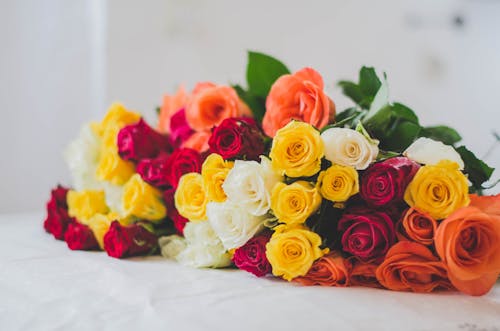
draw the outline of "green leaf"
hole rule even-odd
[[[357,104],[360,104],[364,98],[364,96],[360,89],[358,85],[352,82],[348,81],[341,81],[337,83],[342,89],[344,94]]]
[[[249,91],[255,96],[265,98],[274,82],[281,76],[290,73],[287,67],[280,61],[268,55],[261,53],[249,51],[248,53],[247,80]]]
[[[355,83],[350,81],[341,81],[337,84],[342,88],[344,94],[352,100],[361,107],[365,109],[369,109],[371,104],[380,88],[382,84],[380,80],[376,74],[375,69],[371,67],[362,67],[359,74],[359,82]]]
[[[389,104],[389,93],[388,84],[386,79],[385,78],[383,82],[380,86],[376,93],[370,106],[370,108],[366,117],[369,118],[375,114],[375,113]]]
[[[338,122],[342,121],[353,116],[353,115],[357,115],[361,112],[358,108],[354,107],[351,107],[337,114],[336,113],[335,120]]]
[[[375,71],[374,67],[367,67],[363,66],[359,74],[359,86],[362,93],[366,96],[370,96],[375,97],[375,96],[379,89],[382,84]]]
[[[452,128],[445,126],[436,126],[434,127],[426,127],[421,131],[420,136],[429,138],[440,141],[448,145],[452,145],[460,141],[462,138],[457,131]]]
[[[235,89],[238,95],[250,108],[254,116],[255,120],[259,123],[261,122],[265,113],[265,100],[264,98],[253,95],[248,91],[244,90],[241,86],[237,85],[231,86]]]
[[[381,139],[386,134],[389,127],[391,123],[392,117],[392,106],[388,105],[380,109],[369,117],[365,117],[362,122],[366,128],[375,134],[377,138]]]
[[[465,173],[468,174],[468,178],[473,185],[474,189],[481,191],[481,186],[484,182],[488,181],[492,174],[494,170],[494,168],[488,166],[486,163],[479,159],[470,151],[464,146],[461,146],[455,149],[457,150],[465,164]]]
[[[393,125],[389,131],[388,135],[382,140],[382,147],[391,151],[401,152],[407,148],[418,136],[421,129],[420,125],[407,121],[396,120]]]
[[[419,120],[414,111],[409,108],[406,106],[400,103],[394,103],[392,106],[392,111],[395,118],[403,119],[410,122],[415,124],[419,124]]]
[[[155,111],[158,116],[160,115],[161,109],[159,106],[155,108]]]
[[[379,149],[379,152],[376,159],[378,161],[383,161],[383,160],[398,156],[400,155],[400,153],[389,151],[387,151]]]

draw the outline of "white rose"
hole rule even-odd
[[[160,247],[161,253],[163,257],[171,259],[175,259],[182,251],[186,249],[187,246],[186,241],[183,237],[176,235],[171,235],[169,236],[164,236],[159,238],[158,243]]]
[[[231,257],[222,244],[222,243],[213,230],[209,222],[203,221],[205,222],[188,222],[184,229],[186,247],[175,255],[175,259],[184,265],[199,268],[203,268],[208,267],[217,268],[229,266],[231,263]],[[177,242],[175,245],[179,245]]]
[[[403,155],[416,162],[426,165],[434,165],[438,163],[442,160],[449,160],[455,162],[459,165],[462,171],[464,168],[464,163],[459,154],[452,146],[446,145],[443,143],[429,138],[421,137],[411,144],[403,153]]]
[[[122,201],[123,189],[123,185],[115,185],[111,183],[102,181],[104,182],[100,182],[100,189],[104,190],[105,194],[106,204],[112,211],[117,213],[122,216],[125,216],[126,214],[123,207]]]
[[[257,233],[263,229],[263,224],[266,219],[266,216],[255,216],[249,213],[242,207],[230,201],[226,201],[222,203],[213,202],[207,203],[207,215],[208,221],[226,249],[228,250],[242,246]]]
[[[94,189],[100,189],[100,184],[96,177],[96,171],[99,159],[101,144],[101,140],[93,131],[90,124],[83,126],[77,138],[69,144],[64,154],[65,160],[69,168],[73,181],[73,186],[75,190]]]
[[[371,141],[362,134],[354,130],[346,128],[331,128],[324,131],[321,135],[325,148],[325,158],[335,164],[353,167],[358,170],[365,170],[371,163],[375,161],[379,151],[378,146],[378,142],[374,140]]]
[[[261,216],[267,213],[270,208],[270,200],[271,192],[275,184],[283,180],[283,177],[274,171],[271,166],[271,161],[265,157],[261,157],[261,163],[254,161],[248,161],[236,160],[233,167],[228,174],[222,187],[229,200],[240,205],[245,210],[249,213],[255,216]]]

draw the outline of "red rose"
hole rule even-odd
[[[194,132],[187,122],[186,117],[185,110],[186,109],[182,108],[173,115],[170,119],[170,136],[173,143],[176,148],[178,147],[191,136]]]
[[[137,173],[139,173],[142,179],[149,184],[160,189],[164,189],[170,184],[167,180],[167,171],[166,162],[168,158],[168,154],[162,154],[156,158],[150,159],[144,159],[139,162],[136,169]]]
[[[68,246],[72,250],[89,250],[98,249],[99,247],[98,243],[93,233],[89,227],[83,224],[76,222],[74,222],[69,224],[66,232],[64,238]]]
[[[68,208],[66,200],[68,189],[59,185],[51,191],[51,196],[50,200],[46,203],[47,216],[44,222],[44,228],[47,232],[52,234],[56,239],[60,240],[64,240],[64,236],[67,229],[68,225],[75,220],[68,215]]]
[[[176,230],[177,230],[178,234],[183,235],[183,231],[186,224],[189,220],[186,218],[180,215],[176,207],[175,208],[175,203],[174,199],[175,189],[174,188],[164,191],[164,200],[167,210],[168,216],[172,221]]]
[[[266,256],[266,245],[270,239],[270,235],[259,235],[249,240],[247,243],[236,250],[232,259],[234,263],[238,268],[251,273],[258,277],[262,277],[271,272],[272,268]]]
[[[360,195],[367,203],[373,206],[383,206],[403,201],[404,192],[418,170],[420,166],[416,163],[405,157],[394,157],[381,162],[375,163],[362,173],[360,181]]]
[[[172,187],[177,188],[179,180],[184,174],[192,172],[201,172],[202,159],[199,153],[193,149],[187,148],[181,148],[175,150],[166,161],[166,170],[167,181]]]
[[[157,132],[153,129],[142,119],[138,123],[126,126],[119,131],[117,139],[118,152],[122,159],[135,162],[138,162],[143,159],[148,158],[154,158],[162,152],[166,153],[170,153],[173,149],[171,145],[170,138]]]
[[[126,226],[121,225],[118,221],[113,221],[108,231],[104,237],[104,248],[109,256],[117,258],[122,258],[131,256],[146,255],[154,251],[157,247],[157,237],[142,226],[137,224]]]
[[[344,251],[358,257],[364,261],[374,259],[381,260],[390,247],[395,243],[396,239],[394,223],[388,215],[384,212],[362,207],[357,207],[345,212],[338,224],[338,231],[342,234],[341,243]]]
[[[264,147],[263,135],[253,119],[247,118],[227,118],[220,125],[214,128],[208,143],[210,147],[210,152],[219,154],[225,159],[232,159],[234,158],[250,160],[259,160],[259,156],[264,153]]]

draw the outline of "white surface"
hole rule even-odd
[[[57,241],[43,231],[41,214],[0,215],[0,330],[150,330],[154,329],[170,330],[408,330],[500,330],[500,285],[484,297],[470,297],[456,293],[426,294],[403,293],[363,288],[331,288],[305,287],[270,279],[259,279],[248,273],[236,270],[203,270],[191,269],[157,257],[122,260],[113,259],[101,252],[74,252],[67,249],[64,242]]]

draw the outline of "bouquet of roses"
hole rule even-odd
[[[343,81],[339,83],[344,93],[355,102],[353,107],[336,114],[335,103],[325,94],[322,76],[310,67],[291,73],[281,62],[264,54],[250,52],[247,70],[247,88],[202,82],[189,94],[181,87],[175,95],[166,96],[158,109],[159,123],[154,129],[137,114],[118,104],[113,104],[101,122],[87,124],[67,149],[65,156],[73,177],[73,190],[57,186],[47,204],[46,230],[75,250],[101,249],[118,258],[161,252],[163,256],[193,267],[236,267],[259,276],[272,275],[305,285],[382,287],[393,290],[423,292],[455,289],[471,295],[483,295],[492,288],[500,273],[500,195],[484,197],[481,193],[494,171],[466,148],[455,146],[462,139],[455,130],[445,126],[423,127],[413,111],[402,104],[389,101],[386,78],[380,79],[373,68],[362,67],[358,82]]]

